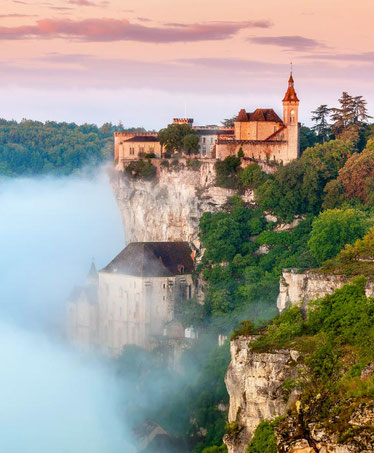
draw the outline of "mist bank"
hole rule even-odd
[[[0,410],[0,451],[19,453],[81,453],[132,452],[131,436],[120,406],[126,399],[126,389],[116,376],[113,369],[102,359],[73,352],[60,338],[64,332],[66,298],[75,284],[82,283],[94,256],[98,267],[105,265],[124,245],[124,237],[119,214],[103,167],[94,175],[83,176],[6,179],[0,180],[0,361],[2,365],[0,384],[2,399]]]

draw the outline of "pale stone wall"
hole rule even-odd
[[[239,143],[227,141],[227,143],[218,143],[216,146],[216,158],[222,160],[231,155],[237,155],[240,148],[242,148],[245,157],[249,159],[261,160],[265,162],[269,161],[272,162],[282,162],[287,165],[292,159],[289,154],[289,147],[287,141],[275,141],[257,142]]]
[[[88,300],[85,297],[81,297],[77,300],[67,302],[67,333],[69,341],[76,347],[87,350],[95,348],[98,343],[98,314],[97,305]]]
[[[141,142],[137,142],[125,141],[118,145],[119,153],[119,158],[118,163],[120,164],[123,160],[127,159],[137,160],[142,154],[153,153],[155,154],[157,158],[160,158],[162,153],[162,145],[158,142],[146,142],[148,141]]]
[[[267,121],[239,121],[234,123],[235,139],[238,140],[265,140],[271,135],[281,128],[282,124],[277,122]]]
[[[163,335],[166,323],[174,319],[179,299],[185,302],[193,296],[194,289],[191,275],[181,275],[170,277],[138,277],[120,274],[109,273],[101,271],[99,275],[99,343],[103,351],[114,356],[118,355],[125,344],[135,344],[144,348],[150,349],[150,335]]]

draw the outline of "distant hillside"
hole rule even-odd
[[[0,175],[10,176],[51,174],[60,175],[67,175],[87,166],[95,166],[112,157],[113,149],[113,132],[125,130],[134,131],[144,131],[143,128],[124,129],[122,125],[115,126],[110,123],[106,123],[100,128],[93,124],[86,124],[79,126],[74,123],[60,123],[49,121],[44,123],[36,121],[26,120],[19,122],[0,119]]]

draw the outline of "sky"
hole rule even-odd
[[[80,0],[2,0],[0,23],[1,68],[0,73],[1,116],[8,119],[30,119],[101,123],[122,121],[125,126],[142,126],[148,129],[158,129],[169,123],[172,118],[186,115],[195,119],[195,124],[217,124],[224,118],[231,117],[244,107],[248,110],[270,107],[282,113],[281,100],[285,92],[292,60],[296,91],[300,99],[300,121],[310,125],[310,112],[321,104],[335,105],[342,91],[365,96],[370,113],[374,115],[374,43],[371,31],[374,6],[373,0],[269,0],[262,2],[247,0]]]

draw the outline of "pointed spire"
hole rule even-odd
[[[91,266],[86,278],[87,283],[96,283],[98,279],[98,274],[93,258]]]
[[[288,89],[283,100],[283,102],[288,102],[290,101],[299,102],[296,92],[294,88],[294,82],[292,70],[292,63],[291,61],[291,65],[290,76],[288,82]]]

